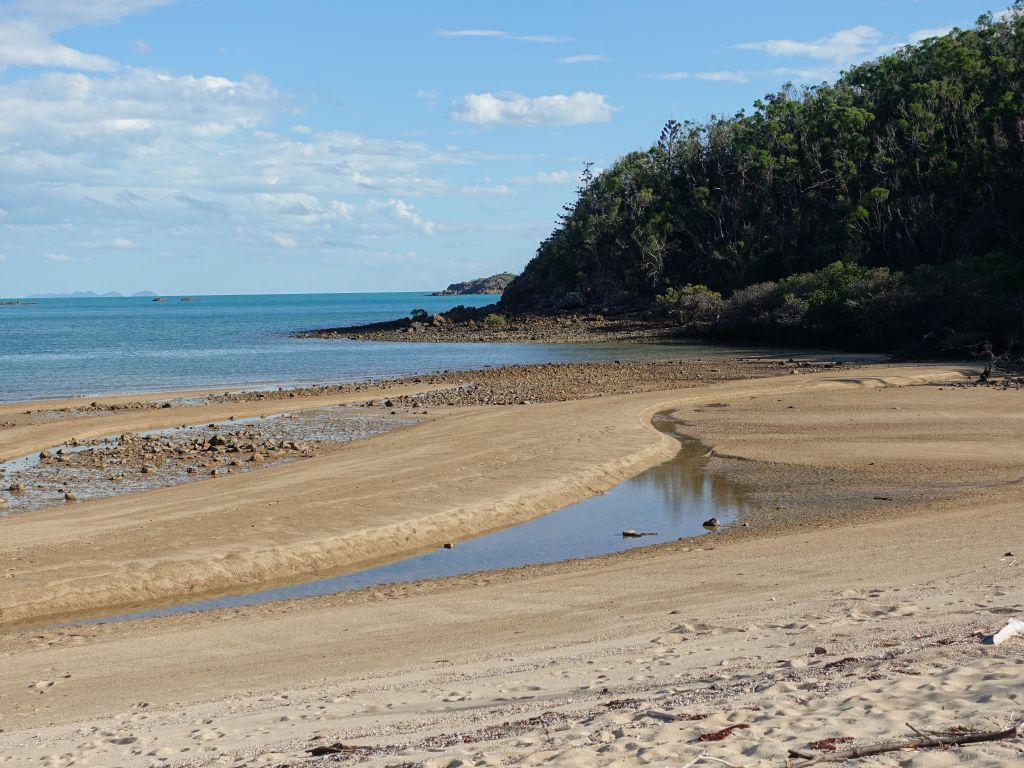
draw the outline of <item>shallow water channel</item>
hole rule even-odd
[[[710,518],[717,517],[724,528],[736,520],[745,508],[745,489],[732,481],[716,477],[705,471],[707,448],[676,434],[677,422],[662,414],[653,421],[658,429],[681,439],[679,455],[619,484],[605,494],[594,496],[532,521],[456,543],[450,550],[443,548],[371,568],[304,583],[250,593],[96,619],[87,623],[104,623],[237,607],[304,597],[321,596],[386,584],[399,583],[603,555],[686,537],[714,534],[701,525]],[[622,537],[624,529],[657,534],[635,538]]]

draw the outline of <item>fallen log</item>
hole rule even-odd
[[[834,751],[819,755],[803,762],[795,764],[793,768],[807,768],[813,765],[829,762],[837,762],[901,750],[931,748],[970,744],[1018,738],[1019,724],[1005,730],[989,732],[953,733],[929,737],[924,737],[903,741],[892,741],[879,744]],[[795,752],[798,757],[807,757],[807,753]]]

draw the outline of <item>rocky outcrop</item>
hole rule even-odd
[[[474,279],[468,281],[450,284],[447,289],[431,294],[437,296],[468,295],[486,294],[491,295],[500,295],[517,275],[505,272],[488,277]]]

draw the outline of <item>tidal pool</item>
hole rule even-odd
[[[659,430],[677,437],[682,444],[677,456],[620,483],[605,494],[595,496],[531,521],[466,540],[454,542],[452,549],[444,549],[439,541],[438,549],[374,567],[302,583],[260,591],[95,619],[84,623],[102,623],[173,615],[339,593],[385,584],[400,583],[603,555],[686,537],[714,534],[703,527],[703,522],[717,516],[723,528],[735,521],[745,509],[746,489],[731,481],[705,472],[707,448],[678,434],[676,421],[662,413],[652,421]],[[636,539],[622,536],[624,529],[651,534]]]

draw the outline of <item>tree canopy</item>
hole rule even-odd
[[[596,176],[586,167],[577,196],[524,271],[507,289],[501,304],[512,311],[570,308],[660,309],[701,331],[773,339],[840,342],[886,348],[928,339],[982,336],[1006,340],[1024,336],[1024,13],[1020,2],[999,20],[986,14],[973,28],[922,41],[846,71],[834,82],[798,89],[789,84],[756,102],[752,111],[699,123],[668,121],[653,147],[628,154]],[[683,305],[700,305],[691,317]]]

